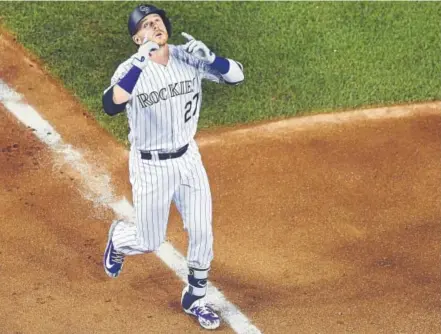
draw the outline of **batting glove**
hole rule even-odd
[[[133,65],[141,69],[142,70],[146,67],[152,54],[150,54],[154,51],[159,49],[159,45],[157,43],[150,41],[144,40],[144,42],[139,48],[137,53],[136,53],[132,62]]]
[[[192,36],[184,32],[181,32],[182,36],[186,38],[188,41],[184,46],[185,51],[191,54],[201,60],[209,64],[213,63],[216,57],[214,53],[211,51],[209,49],[202,41],[195,40]]]

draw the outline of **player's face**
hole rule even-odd
[[[141,45],[145,37],[150,41],[156,42],[160,46],[165,45],[168,39],[168,35],[167,30],[163,21],[159,14],[150,14],[141,21],[139,25],[139,30],[133,38],[136,44]]]

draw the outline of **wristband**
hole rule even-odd
[[[133,66],[127,73],[118,83],[118,85],[128,93],[131,94],[137,82],[142,71],[141,69],[136,66]]]
[[[230,64],[228,60],[224,58],[216,56],[214,62],[209,66],[212,68],[216,70],[222,74],[227,74],[230,68]]]

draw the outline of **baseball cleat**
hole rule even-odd
[[[122,253],[115,250],[113,243],[112,238],[114,230],[116,226],[120,221],[114,221],[111,225],[108,235],[108,240],[105,251],[104,256],[103,263],[105,272],[108,276],[113,278],[117,277],[120,273],[122,269],[124,261],[125,255]]]
[[[214,311],[214,310],[203,301],[203,298],[197,300],[188,308],[183,308],[184,312],[191,315],[196,317],[200,325],[205,329],[213,330],[219,327],[220,323],[220,318]],[[185,295],[189,287],[185,287],[182,293],[181,302],[181,306]]]

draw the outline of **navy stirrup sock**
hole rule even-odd
[[[205,296],[207,288],[207,283],[208,273],[209,269],[201,270],[202,269],[189,268],[188,283],[189,283],[188,290],[185,294],[182,301],[182,306],[187,309],[190,308],[193,303],[199,299],[203,298]]]

